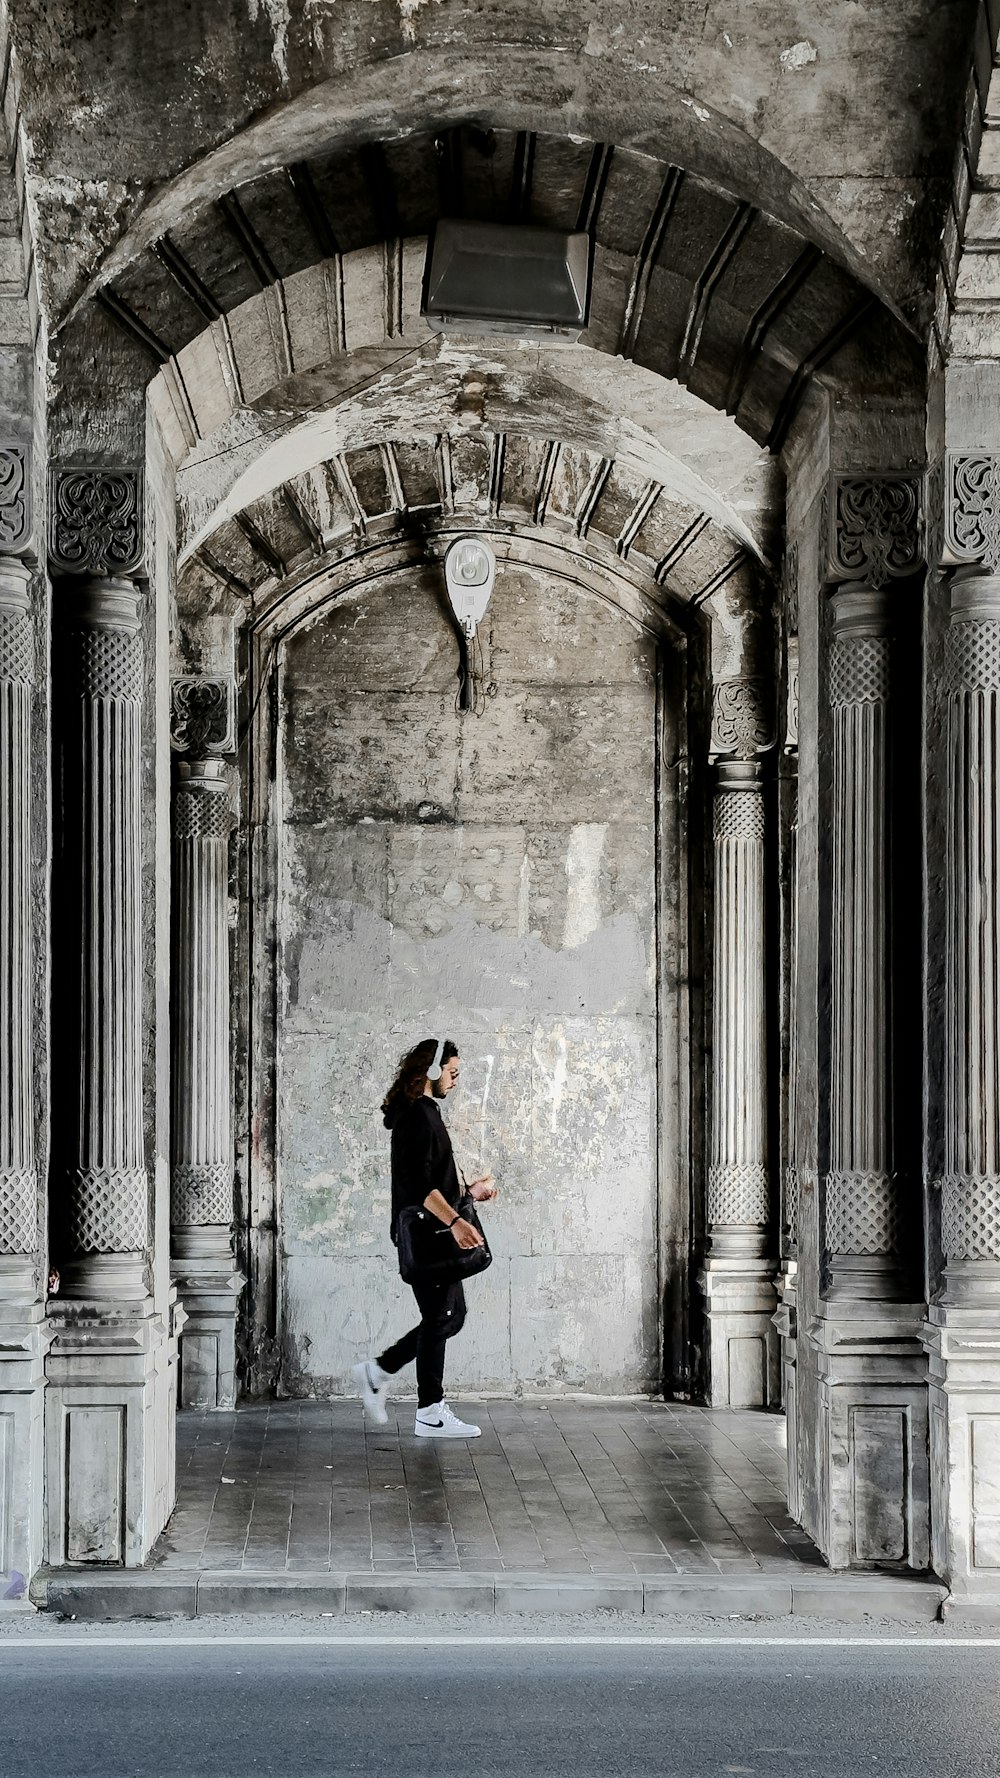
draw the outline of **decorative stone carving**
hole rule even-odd
[[[769,711],[769,694],[767,682],[761,677],[745,676],[729,681],[723,681],[715,685],[713,695],[712,751],[714,757],[729,755],[741,760],[751,760],[774,745],[773,729]]]
[[[764,872],[765,813],[759,767],[720,766],[714,813],[715,861],[715,903],[712,1137],[708,1222],[765,1228],[769,1214],[765,1142],[766,1122],[766,1040],[764,950],[765,895]]]
[[[67,820],[80,850],[82,892],[79,903],[79,978],[77,992],[80,1039],[80,1094],[75,1123],[75,1163],[70,1167],[68,1234],[71,1250],[78,1256],[143,1253],[149,1244],[148,1193],[144,1164],[142,1078],[143,1023],[141,921],[141,717],[142,696],[141,597],[132,581],[92,580],[64,595],[68,648],[78,700],[77,731],[67,730],[65,749]],[[80,1269],[81,1294],[86,1291],[86,1265]]]
[[[966,454],[948,453],[945,460],[944,479],[944,525],[945,547],[952,559],[959,562],[980,562],[991,571],[1000,567],[1000,457],[986,453]]]
[[[942,1242],[947,1260],[1000,1260],[1000,1078],[998,1074],[998,1005],[995,985],[1000,979],[1000,723],[996,694],[1000,686],[1000,577],[959,571],[954,582],[944,670],[947,689],[948,835],[946,878],[945,1174],[942,1183]]]
[[[766,1223],[768,1214],[768,1184],[767,1169],[763,1163],[719,1164],[710,1166],[707,1202],[707,1219],[712,1226],[759,1226]]]
[[[847,1288],[854,1257],[887,1258],[898,1253],[900,1218],[891,1168],[891,1056],[889,954],[888,702],[891,688],[890,601],[886,590],[843,587],[832,599],[834,630],[829,673],[829,696],[833,713],[831,1055],[830,1171],[826,1183],[825,1249],[830,1256],[832,1288]]]
[[[943,1286],[928,1303],[924,1332],[929,1378],[933,1567],[948,1581],[953,1595],[983,1593],[995,1600],[998,1556],[996,1504],[1000,1394],[1000,1009],[1000,707],[996,642],[1000,631],[1000,573],[961,567],[953,578],[943,674],[946,693],[946,773],[944,1104],[944,1170],[941,1182],[941,1242],[945,1261]],[[977,466],[994,459],[964,459],[970,470],[958,486],[978,488],[985,504],[955,538],[997,564],[995,481]]]
[[[715,891],[714,913],[711,1130],[706,1214],[712,1242],[701,1279],[706,1301],[709,1340],[709,1393],[713,1405],[765,1406],[778,1393],[777,1352],[771,1319],[775,1311],[774,1262],[765,1257],[771,1208],[766,1146],[767,1092],[765,961],[765,818],[761,767],[754,762],[720,761],[714,808]]]
[[[228,841],[232,826],[226,766],[219,760],[180,762],[174,809],[174,883],[177,907],[174,978],[173,1224],[232,1222],[232,1188],[228,902]]]
[[[32,541],[33,515],[31,493],[31,451],[26,443],[0,443],[0,551],[14,555],[29,548]]]
[[[185,1406],[232,1406],[235,1389],[235,1315],[242,1278],[234,1266],[230,1233],[233,1216],[233,1155],[231,1117],[228,898],[228,845],[232,824],[227,766],[217,758],[179,761],[174,803],[173,872],[176,912],[173,970],[173,1099],[171,1201],[173,1268],[188,1320],[181,1344],[181,1399]]]
[[[49,531],[49,557],[56,574],[127,575],[141,569],[144,554],[143,477],[141,469],[64,466],[50,470]]]
[[[920,502],[920,481],[916,475],[887,473],[878,475],[834,475],[831,480],[828,514],[828,547],[830,578],[840,582],[858,579],[875,588],[882,588],[890,578],[912,575],[921,565],[919,524]]]
[[[232,687],[229,680],[192,675],[175,678],[172,682],[171,727],[171,745],[177,750],[198,758],[230,752],[234,749]]]
[[[33,1028],[32,979],[33,902],[30,877],[31,701],[34,650],[29,597],[30,571],[21,563],[8,557],[0,561],[0,1084],[0,1254],[33,1254],[38,1246],[37,1189],[34,1161],[32,1086]]]

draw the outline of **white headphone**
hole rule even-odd
[[[427,1071],[427,1080],[434,1081],[440,1079],[442,1074],[442,1059],[445,1039],[438,1039],[433,1060]]]

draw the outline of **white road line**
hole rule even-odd
[[[184,1647],[308,1647],[329,1648],[394,1647],[627,1647],[631,1649],[689,1647],[835,1648],[843,1647],[886,1648],[1000,1648],[1000,1637],[856,1636],[830,1637],[666,1635],[662,1636],[486,1635],[469,1636],[464,1634],[335,1636],[277,1635],[131,1636],[73,1635],[61,1636],[57,1632],[45,1637],[0,1636],[0,1649],[126,1648],[130,1649]]]

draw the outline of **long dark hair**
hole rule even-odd
[[[395,1078],[382,1102],[381,1109],[386,1116],[403,1101],[413,1104],[423,1093],[428,1071],[434,1059],[438,1040],[432,1038],[423,1040],[401,1057]],[[458,1054],[457,1046],[449,1040],[443,1046],[441,1061],[445,1062]]]

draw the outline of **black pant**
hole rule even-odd
[[[466,1317],[466,1306],[462,1282],[456,1281],[449,1284],[411,1285],[422,1317],[420,1323],[377,1358],[377,1362],[386,1373],[394,1374],[415,1358],[418,1389],[418,1408],[434,1406],[444,1398],[443,1378],[446,1342],[461,1330]]]

